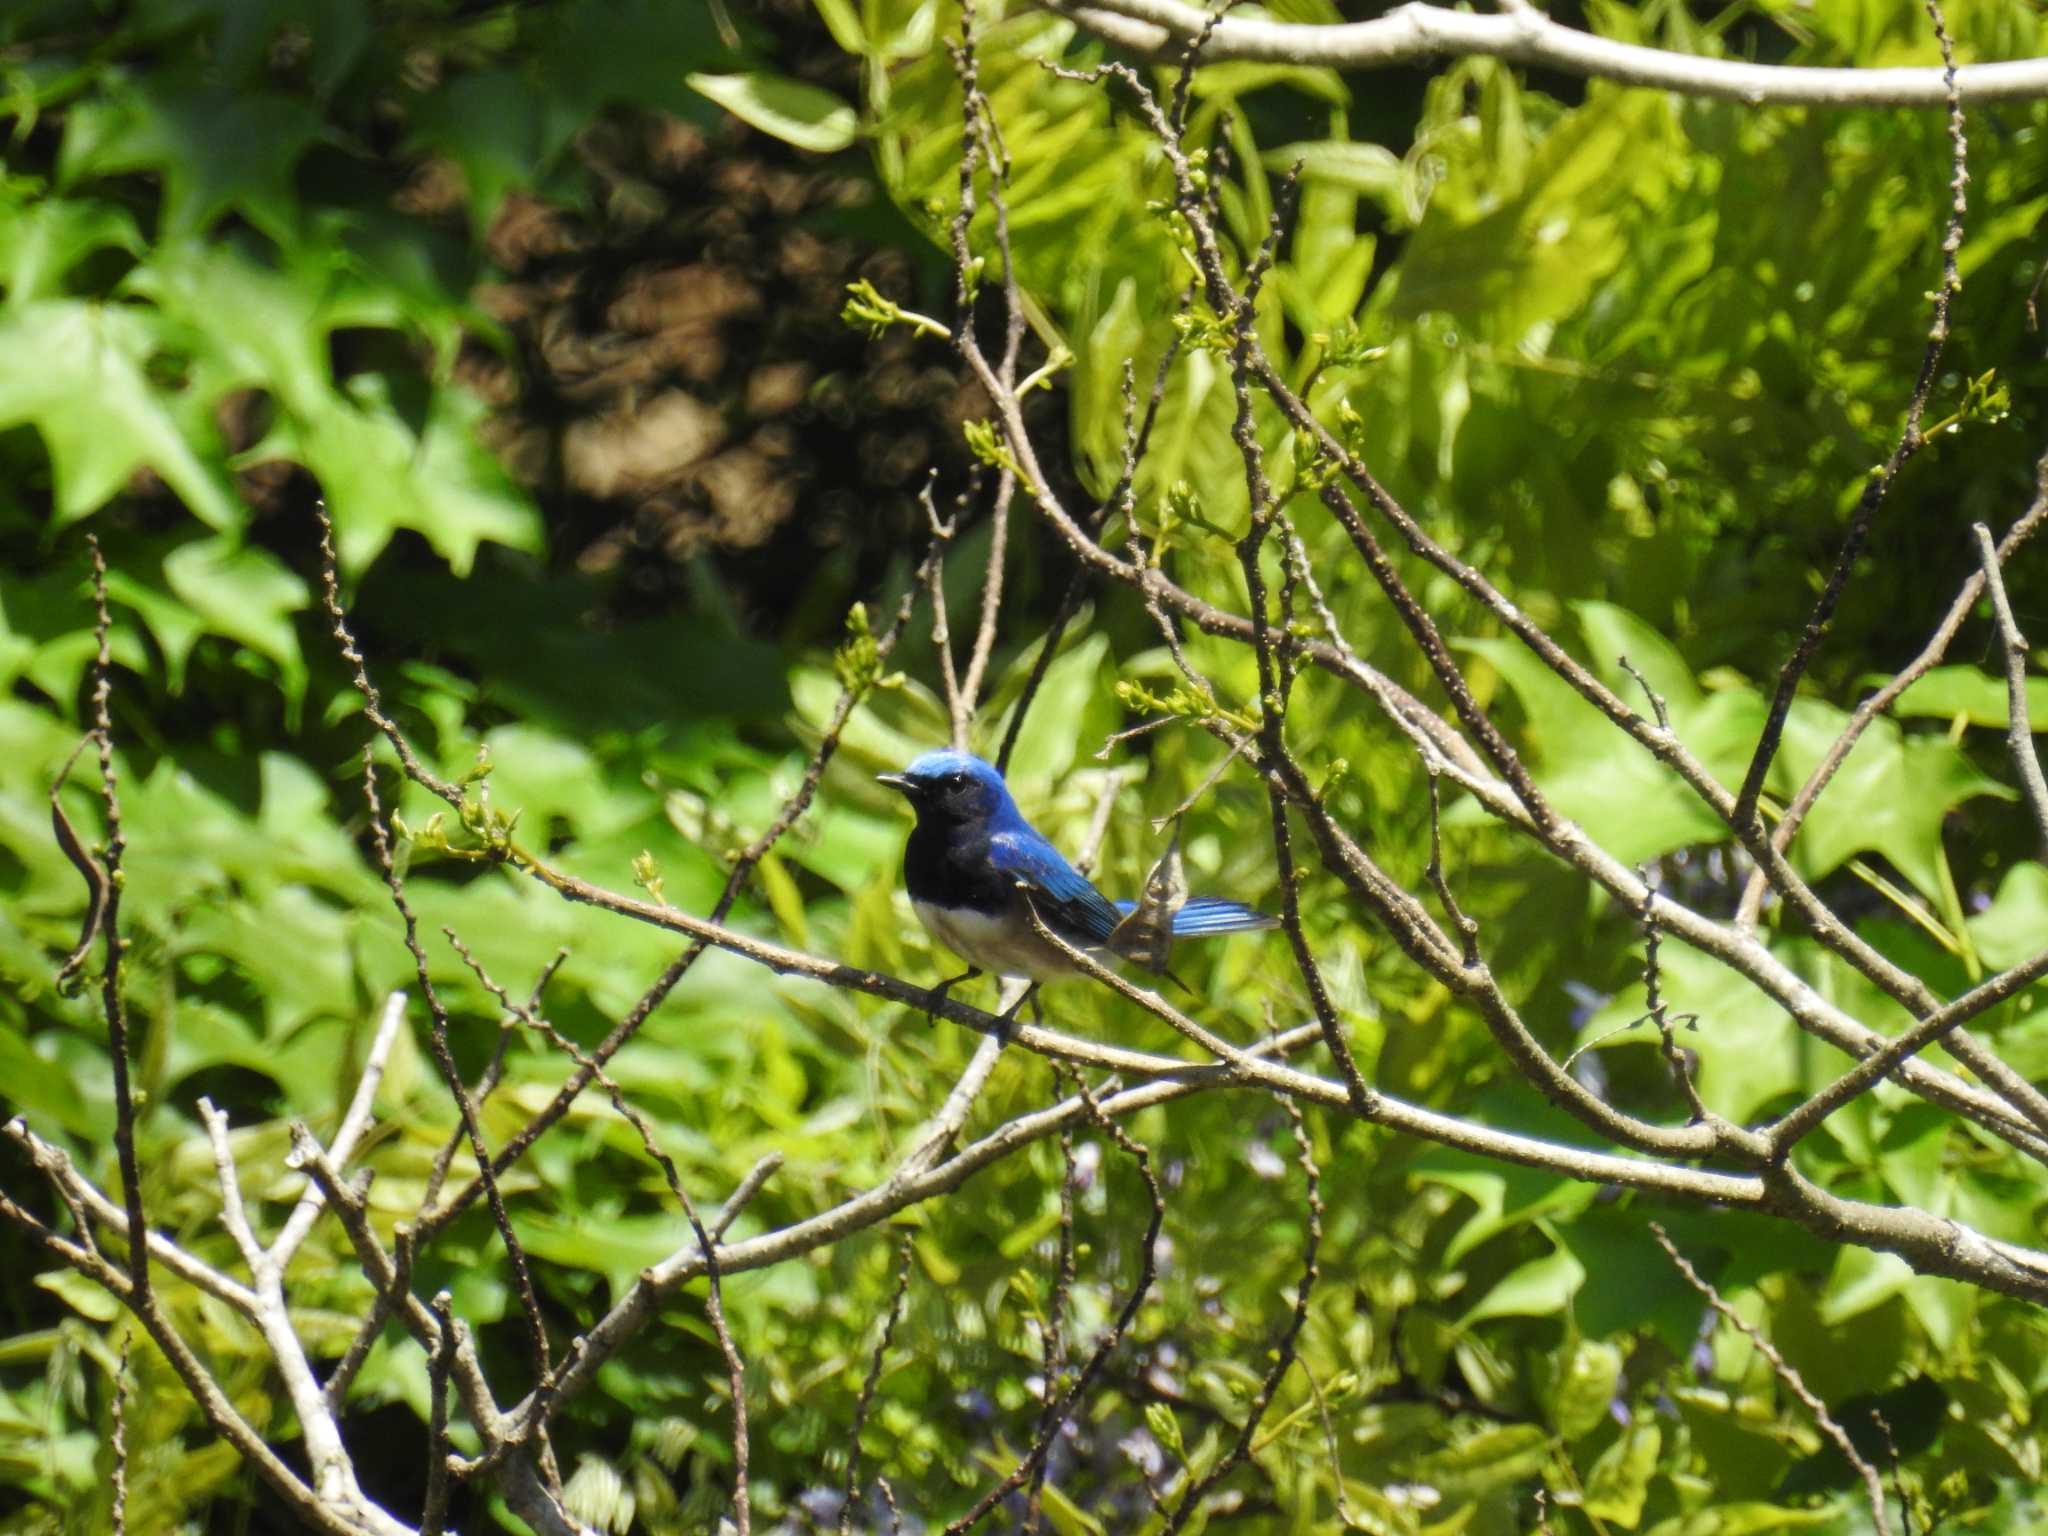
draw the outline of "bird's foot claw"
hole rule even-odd
[[[1029,986],[1005,1009],[998,1015],[994,1037],[1005,1046],[1010,1042],[1017,1016],[1026,1002],[1034,999],[1037,989],[1037,983]],[[1034,1002],[1034,1016],[1036,1016],[1036,1006]]]
[[[939,1011],[945,1004],[952,987],[961,982],[977,978],[982,974],[978,969],[971,969],[966,972],[942,981],[928,991],[925,998],[924,1010],[929,1024],[936,1026]]]

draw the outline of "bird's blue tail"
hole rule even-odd
[[[1198,897],[1191,899],[1178,909],[1173,919],[1173,934],[1178,937],[1195,937],[1275,928],[1281,925],[1277,917],[1256,910],[1238,902],[1220,898]],[[1136,902],[1121,899],[1114,904],[1121,915],[1127,916],[1136,909]]]

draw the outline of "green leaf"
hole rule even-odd
[[[1438,1487],[1448,1496],[1473,1497],[1514,1482],[1538,1472],[1550,1456],[1548,1431],[1537,1424],[1517,1424],[1481,1430],[1448,1449],[1420,1458],[1415,1467],[1416,1480]]]
[[[21,207],[0,206],[0,288],[15,305],[42,298],[61,296],[64,278],[83,258],[105,247],[138,253],[144,242],[129,211],[103,201],[68,198],[46,198]]]
[[[529,1209],[514,1211],[514,1227],[523,1247],[542,1260],[597,1272],[605,1277],[616,1295],[625,1293],[644,1268],[679,1251],[693,1241],[692,1231],[685,1217],[611,1215],[601,1223],[568,1214],[556,1216]]]
[[[1659,695],[1676,720],[1688,717],[1705,702],[1703,693],[1679,650],[1660,632],[1630,611],[1608,602],[1586,601],[1574,604],[1573,613],[1586,639],[1596,672],[1638,713],[1650,718],[1654,712],[1640,685],[1619,665],[1625,658]]]
[[[1585,1479],[1585,1513],[1591,1518],[1610,1521],[1632,1530],[1639,1523],[1662,1444],[1662,1431],[1654,1420],[1645,1415],[1637,1419],[1616,1442],[1602,1453]]]
[[[1403,173],[1402,159],[1381,145],[1343,140],[1323,140],[1288,144],[1264,151],[1260,159],[1267,170],[1284,174],[1299,162],[1303,181],[1330,183],[1375,200],[1390,212],[1399,212]]]
[[[1633,864],[1697,842],[1724,840],[1727,830],[1706,805],[1671,771],[1621,736],[1606,718],[1516,640],[1463,641],[1463,647],[1487,659],[1511,686],[1529,719],[1529,731],[1538,751],[1537,781],[1548,797],[1614,857]],[[1684,718],[1674,715],[1673,726],[1683,741],[1705,732],[1717,739],[1730,732],[1727,704],[1716,698]]]
[[[1803,1509],[1755,1501],[1720,1505],[1664,1521],[1651,1528],[1650,1536],[1776,1536],[1785,1532],[1835,1526],[1840,1519],[1840,1510],[1834,1507]]]
[[[1110,707],[1104,683],[1109,648],[1107,636],[1097,633],[1073,645],[1050,664],[1018,740],[1008,775],[1012,787],[1048,788],[1064,779],[1074,764],[1083,741],[1099,740],[1098,720]]]
[[[1979,954],[1986,964],[2001,969],[2016,965],[2048,947],[2048,868],[2032,859],[2015,863],[2007,872],[1990,907],[1967,918],[1967,926]]]
[[[485,69],[458,76],[424,97],[412,110],[410,145],[416,149],[433,149],[449,156],[462,168],[474,228],[486,229],[509,191],[534,185],[581,124],[582,112],[564,106],[552,93],[537,90],[533,81],[513,70]]]
[[[1485,1319],[1507,1316],[1549,1317],[1564,1312],[1586,1278],[1586,1270],[1568,1249],[1558,1246],[1549,1254],[1518,1266],[1493,1286],[1458,1322],[1466,1329]]]
[[[1582,1182],[1549,1172],[1487,1162],[1460,1150],[1438,1147],[1425,1151],[1409,1169],[1416,1181],[1441,1184],[1470,1198],[1477,1207],[1447,1244],[1440,1262],[1452,1266],[1487,1240],[1505,1230],[1550,1214],[1576,1215],[1592,1203],[1592,1191]]]
[[[322,117],[301,100],[271,92],[220,87],[167,73],[139,78],[125,90],[83,103],[68,118],[58,165],[59,185],[139,171],[155,172],[163,178],[163,205],[158,238],[167,241],[205,234],[224,213],[235,212],[282,244],[296,234],[301,210],[291,180],[299,159],[326,132]]]
[[[749,125],[802,149],[828,154],[846,148],[854,142],[858,121],[854,109],[834,94],[817,86],[776,74],[758,71],[734,74],[691,73],[685,77],[690,86]]]
[[[1890,714],[1902,717],[1926,717],[1948,721],[1962,719],[1973,725],[2004,729],[2010,721],[2010,695],[2006,678],[1970,666],[1951,666],[1932,669],[1904,690],[1891,706]],[[2030,677],[2027,681],[2027,705],[2030,729],[2039,732],[2048,731],[2048,678]],[[1891,680],[1880,674],[1863,681],[1875,687]]]
[[[1100,1521],[1085,1511],[1054,1483],[1048,1481],[1043,1490],[1045,1514],[1058,1536],[1105,1536],[1105,1527]]]
[[[379,554],[399,527],[421,532],[457,575],[467,575],[479,545],[488,539],[518,549],[538,550],[541,530],[535,510],[475,436],[486,407],[467,392],[452,387],[433,391],[423,432],[416,435],[391,402],[388,384],[378,375],[360,375],[352,381],[353,403],[335,398],[304,422],[283,422],[237,463],[250,464],[286,459],[304,464],[323,483],[335,521],[343,567],[359,571]]]
[[[1944,822],[1957,807],[1978,796],[2015,799],[2017,792],[1984,776],[1958,746],[1942,737],[1908,736],[1892,720],[1874,719],[1809,813],[1792,850],[1795,863],[1811,878],[1827,874],[1860,852],[1882,854],[1925,897],[1946,907],[1952,887],[1942,840]],[[1773,786],[1789,796],[1838,737],[1848,718],[1844,712],[1811,700],[1797,700],[1788,718],[1783,749],[1772,775]]]
[[[756,874],[770,907],[789,942],[799,948],[809,948],[809,930],[805,915],[802,894],[787,866],[778,856],[771,852],[762,858],[756,869]]]
[[[1621,1350],[1611,1343],[1579,1338],[1565,1349],[1556,1376],[1547,1395],[1550,1418],[1559,1435],[1567,1441],[1577,1441],[1608,1420],[1610,1407],[1620,1383],[1624,1360]]]
[[[850,0],[814,0],[815,8],[838,46],[846,53],[864,56],[868,51],[868,43],[859,14]]]
[[[6,1097],[16,1112],[25,1113],[46,1130],[54,1125],[81,1137],[93,1135],[98,1128],[68,1070],[38,1054],[31,1042],[7,1027],[0,1026],[0,1081],[6,1082]]]
[[[121,1303],[104,1289],[85,1277],[68,1268],[61,1268],[36,1275],[34,1283],[41,1288],[52,1292],[85,1317],[100,1323],[111,1322],[121,1312]]]
[[[303,693],[307,674],[292,619],[310,600],[304,583],[266,551],[235,543],[224,536],[194,541],[177,547],[164,559],[163,570],[169,589],[216,632],[229,636],[276,663],[287,696],[294,706]]]
[[[1184,1440],[1176,1417],[1171,1406],[1160,1402],[1151,1402],[1145,1406],[1145,1420],[1153,1437],[1170,1455],[1179,1460],[1185,1460]]]
[[[173,398],[153,387],[145,371],[160,345],[153,318],[133,307],[49,299],[0,312],[0,357],[37,359],[36,366],[0,368],[0,428],[25,423],[39,430],[51,458],[59,525],[87,516],[120,491],[140,465],[154,469],[198,518],[219,529],[237,526],[239,514],[220,480],[192,451],[173,416]]]
[[[353,1001],[352,970],[348,944],[349,918],[301,886],[290,886],[233,901],[205,905],[191,916],[180,935],[180,951],[208,951],[232,960],[248,979],[262,1003],[269,1037],[274,1041],[314,1014],[343,1007]]]

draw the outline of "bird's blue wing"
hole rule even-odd
[[[1172,932],[1179,937],[1195,937],[1236,932],[1271,929],[1281,925],[1278,918],[1240,903],[1221,898],[1197,897],[1189,900],[1175,913]],[[1125,916],[1136,910],[1136,902],[1121,900],[1115,903],[1116,911]]]
[[[999,871],[1027,889],[1043,922],[1062,937],[1082,947],[1097,945],[1106,940],[1119,921],[1117,910],[1043,837],[1028,828],[996,833],[990,840],[991,861]]]

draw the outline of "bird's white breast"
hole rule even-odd
[[[1030,929],[1028,922],[975,912],[970,909],[944,909],[928,902],[912,901],[917,917],[933,938],[977,968],[1002,976],[1044,980],[1073,973],[1072,963]]]

